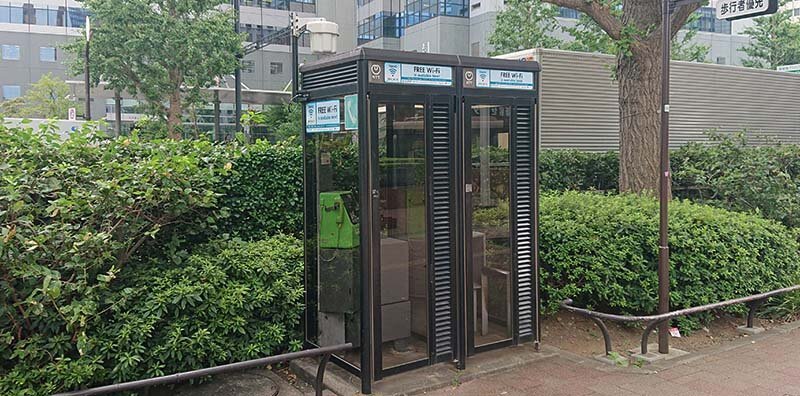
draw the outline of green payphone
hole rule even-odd
[[[352,192],[348,191],[319,192],[319,241],[320,263],[319,269],[320,285],[320,294],[326,298],[319,298],[320,320],[320,339],[331,344],[350,342],[357,346],[360,345],[360,300],[359,295],[360,287],[358,273],[356,269],[359,254],[360,238],[357,202]]]
[[[359,247],[359,237],[357,212],[355,200],[351,192],[335,191],[337,192],[323,192],[319,194],[320,214],[320,233],[319,238],[320,248],[327,249],[350,249]]]

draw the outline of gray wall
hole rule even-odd
[[[316,4],[317,16],[326,18],[327,20],[335,22],[339,25],[339,39],[337,43],[339,52],[345,52],[356,47],[357,30],[356,9],[356,0],[317,0]]]
[[[40,62],[40,47],[58,47],[73,38],[65,35],[3,31],[0,35],[0,44],[16,45],[20,46],[20,60],[0,60],[0,85],[20,85],[23,95],[31,83],[37,82],[43,74],[52,73],[56,78],[67,79],[66,68],[63,63],[66,53],[60,48],[56,48],[56,62]]]
[[[800,98],[800,76],[787,73],[730,66],[672,61],[671,81],[671,146],[676,147],[691,141],[707,141],[706,131],[714,130],[721,133],[732,133],[746,130],[754,142],[775,141],[800,144],[800,112],[796,111]],[[502,57],[513,59],[537,59],[542,63],[541,85],[541,143],[543,148],[574,148],[592,151],[618,150],[619,115],[618,87],[611,77],[611,68],[615,60],[612,56],[552,50],[528,50]]]
[[[400,39],[403,51],[422,51],[426,48],[426,52],[436,53],[466,55],[469,54],[470,20],[467,18],[440,16],[412,26],[405,29],[405,35]]]

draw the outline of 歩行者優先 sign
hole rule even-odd
[[[332,100],[313,102],[307,103],[305,107],[306,125],[306,133],[332,132],[337,132],[341,130],[340,113],[340,100]]]
[[[717,19],[733,20],[775,13],[778,8],[778,0],[721,0],[716,4]]]
[[[413,64],[385,62],[384,67],[384,83],[395,84],[425,85],[442,86],[453,86],[453,81],[452,68],[444,66]]]
[[[789,65],[779,66],[777,67],[777,71],[787,72],[791,73],[800,74],[800,64],[795,64],[793,65]]]
[[[534,73],[530,72],[505,70],[481,69],[467,69],[464,76],[465,80],[465,87],[504,89],[533,90],[535,86],[534,83]]]

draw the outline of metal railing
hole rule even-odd
[[[346,351],[354,346],[350,343],[312,349],[229,364],[163,376],[140,380],[57,394],[52,396],[79,396],[102,395],[117,392],[129,391],[152,386],[171,384],[211,375],[237,371],[289,361],[295,359],[322,356],[317,371],[314,387],[316,396],[322,396],[324,373],[331,354]]]
[[[800,284],[789,287],[759,294],[696,307],[688,308],[657,315],[641,316],[632,316],[609,314],[572,306],[573,301],[569,299],[562,301],[560,305],[565,310],[588,317],[599,327],[603,335],[606,356],[612,352],[611,336],[603,320],[622,322],[642,322],[646,323],[644,331],[641,337],[641,353],[645,355],[648,351],[648,341],[650,333],[661,323],[674,318],[704,312],[736,304],[747,304],[749,309],[747,317],[746,328],[753,328],[755,312],[768,298],[789,292],[800,290]]]

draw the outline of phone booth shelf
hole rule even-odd
[[[450,362],[463,369],[475,353],[540,340],[538,281],[538,127],[539,63],[361,48],[300,67],[302,85],[298,95],[304,103],[303,127],[305,206],[305,282],[306,290],[305,341],[310,347],[351,343],[356,347],[332,360],[361,379],[362,392],[370,394],[373,383],[389,375],[432,364]]]

